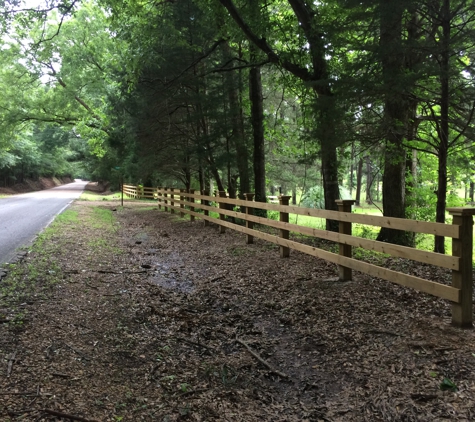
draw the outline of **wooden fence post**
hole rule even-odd
[[[185,214],[184,213],[183,211],[184,207],[184,197],[183,193],[185,192],[185,189],[180,189],[180,217],[183,218]]]
[[[164,211],[167,212],[168,210],[168,208],[167,203],[168,205],[167,197],[167,193],[166,193],[168,188],[164,187]]]
[[[253,193],[245,193],[245,197],[246,201],[251,201],[252,203],[255,194]],[[253,236],[248,234],[246,236],[246,244],[253,244]],[[252,207],[248,205],[246,207],[246,215],[253,215],[253,207]],[[249,221],[246,220],[246,228],[251,229],[253,229],[253,222]]]
[[[219,232],[220,234],[225,233],[225,227],[221,225],[219,225]],[[221,197],[226,198],[227,196],[225,191],[219,191],[219,197]],[[226,204],[220,202],[219,204],[219,208],[222,209],[226,208]],[[222,221],[226,220],[225,219],[225,215],[223,214],[219,214],[219,219]]]
[[[190,220],[191,222],[195,221],[195,216],[190,214]],[[195,202],[195,198],[194,197],[190,197],[189,200],[192,204]],[[190,211],[194,212],[195,210],[194,206],[190,204]],[[195,190],[190,188],[189,193],[194,194]]]
[[[162,193],[159,191],[163,188],[162,187],[158,187],[157,190],[157,195],[158,207],[159,211],[162,207],[162,198],[161,200]]]
[[[209,206],[209,202],[210,201],[201,199],[201,204],[207,206]],[[204,190],[200,193],[204,196],[209,196],[209,192],[206,190]],[[204,225],[207,226],[209,226],[209,222],[206,218],[204,221]],[[205,216],[209,216],[209,210],[204,210],[204,214]]]
[[[459,226],[459,239],[452,239],[452,255],[460,258],[460,266],[459,271],[452,270],[452,286],[461,290],[461,294],[460,303],[452,303],[452,324],[461,327],[468,328],[472,327],[473,317],[473,312],[472,295],[473,291],[472,270],[473,236],[473,215],[475,215],[475,208],[447,208],[447,210],[453,217],[453,224]]]
[[[352,205],[357,201],[354,200],[336,200],[338,207],[338,211],[341,212],[351,213],[352,209]],[[352,269],[341,265],[339,265],[339,281],[352,281]],[[339,234],[352,235],[352,222],[345,222],[339,221]],[[339,255],[352,258],[352,246],[340,243],[339,246]]]
[[[289,257],[290,253],[290,247],[280,246],[280,257],[283,258]],[[279,198],[279,204],[287,206],[291,197],[291,196],[280,195]],[[285,212],[280,212],[280,221],[283,222],[288,223],[289,221],[289,214]],[[280,229],[280,238],[285,239],[289,239],[289,232],[288,230]]]
[[[172,214],[175,213],[174,206],[174,188],[170,188],[170,211]]]

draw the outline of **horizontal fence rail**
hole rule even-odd
[[[452,324],[463,327],[471,327],[473,318],[472,291],[472,266],[473,218],[475,208],[448,208],[449,213],[453,216],[453,224],[447,224],[350,213],[355,200],[337,200],[339,211],[334,211],[304,208],[289,205],[290,196],[278,196],[279,204],[257,202],[253,202],[253,194],[246,194],[246,200],[227,198],[225,191],[216,196],[171,188],[148,188],[139,186],[123,185],[123,193],[132,198],[146,198],[158,200],[158,206],[172,213],[179,212],[182,217],[187,213],[192,221],[197,217],[204,220],[206,226],[211,222],[218,224],[221,234],[227,228],[246,234],[246,243],[252,243],[254,237],[278,244],[281,257],[287,257],[292,249],[338,264],[340,280],[351,280],[353,269],[398,284],[448,300],[452,302]],[[452,238],[452,256],[352,236],[352,223],[356,223],[407,231],[443,236]],[[352,258],[352,247],[358,247],[449,269],[452,271],[452,285],[450,286],[374,265]],[[289,223],[289,214],[293,214],[339,221],[339,233]],[[334,253],[289,239],[289,232],[301,234],[331,241],[339,244],[339,253]],[[254,215],[256,209],[279,212],[279,221]],[[256,229],[254,225],[261,225],[277,229],[279,234],[271,234]],[[235,224],[233,219],[242,219],[246,226]],[[209,215],[211,212],[219,214],[217,218]],[[227,222],[226,216],[232,220]],[[238,206],[240,211],[235,210]]]

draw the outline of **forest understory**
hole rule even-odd
[[[158,210],[154,205],[127,201],[122,209],[118,203],[75,201],[61,221],[46,231],[21,262],[14,265],[0,285],[0,421],[413,421],[475,421],[475,339],[473,330],[462,330],[450,326],[450,303],[356,272],[352,282],[336,282],[337,266],[291,250],[291,257],[280,260],[278,247],[260,240],[246,246],[244,236],[229,230],[220,235],[216,225],[205,226],[199,219],[194,222]],[[412,271],[445,283],[448,274],[427,265],[392,260],[384,265],[412,266]]]

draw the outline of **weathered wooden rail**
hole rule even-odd
[[[290,196],[279,196],[279,204],[253,202],[253,194],[246,194],[246,200],[226,198],[226,192],[219,192],[218,196],[211,196],[205,192],[201,194],[190,191],[166,188],[148,188],[124,185],[124,194],[134,198],[152,198],[158,200],[158,207],[172,213],[179,212],[182,217],[187,213],[193,221],[197,216],[208,225],[210,221],[219,225],[220,232],[224,232],[226,227],[246,234],[246,243],[252,243],[254,236],[279,245],[281,257],[289,257],[290,248],[337,264],[339,268],[339,279],[344,280],[352,280],[352,270],[358,271],[451,301],[452,305],[452,324],[462,327],[472,327],[473,317],[473,307],[472,303],[473,287],[472,275],[473,219],[475,208],[448,208],[448,212],[453,216],[453,224],[447,224],[350,213],[354,200],[338,200],[339,211],[334,211],[303,208],[289,205]],[[352,223],[362,224],[441,236],[452,238],[452,256],[356,237],[352,235]],[[452,273],[452,282],[450,286],[374,265],[352,258],[352,247],[358,247],[449,269]],[[339,233],[307,227],[289,223],[289,214],[294,214],[339,221]],[[288,239],[290,231],[339,243],[339,254],[334,253]],[[279,221],[253,215],[255,209],[278,211],[280,216]],[[278,229],[280,235],[274,235],[255,229],[254,224],[259,224]],[[245,220],[245,227],[226,220],[226,216]],[[241,207],[245,212],[234,211],[233,207]],[[210,212],[218,212],[218,218],[210,216]]]

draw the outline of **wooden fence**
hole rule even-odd
[[[206,226],[210,221],[219,225],[220,234],[228,228],[241,232],[246,235],[246,243],[253,243],[254,236],[279,245],[281,257],[288,257],[292,249],[338,264],[340,280],[352,280],[352,269],[427,293],[448,300],[452,302],[452,324],[462,327],[472,327],[473,315],[472,294],[473,290],[472,273],[473,218],[475,208],[448,208],[448,212],[453,216],[453,224],[447,224],[350,213],[355,200],[337,200],[339,211],[334,211],[304,208],[289,205],[290,196],[279,196],[279,204],[253,202],[253,194],[246,194],[246,200],[226,198],[226,192],[221,192],[216,196],[210,196],[206,191],[201,194],[190,191],[166,188],[147,188],[136,186],[124,185],[124,194],[134,198],[152,198],[157,200],[159,207],[172,213],[179,212],[182,217],[187,213],[192,221],[197,217],[204,220]],[[452,238],[452,256],[352,236],[352,222],[361,224],[448,237]],[[374,265],[352,258],[352,250],[353,246],[450,269],[452,273],[452,282],[450,286]],[[289,214],[294,214],[339,221],[339,233],[307,227],[289,223]],[[288,239],[290,231],[339,243],[339,254],[334,253]],[[256,216],[254,209],[270,210],[279,212],[279,221]],[[274,235],[255,229],[254,224],[258,224],[279,229],[279,235]],[[245,220],[245,227],[226,220],[226,216]],[[218,213],[218,218],[210,216],[210,212]],[[233,207],[240,207],[244,212],[235,211]]]

